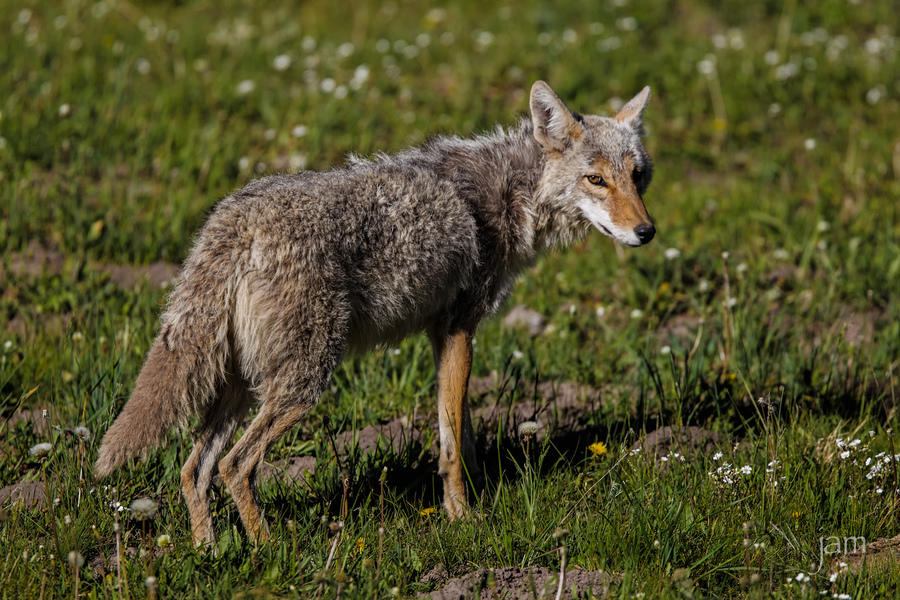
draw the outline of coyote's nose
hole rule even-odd
[[[647,223],[636,226],[634,230],[635,233],[638,237],[641,244],[645,244],[651,241],[655,234],[655,228],[652,224]]]

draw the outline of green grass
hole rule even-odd
[[[612,572],[611,597],[819,597],[819,590],[861,598],[894,597],[900,589],[900,571],[892,565],[829,578],[831,564],[814,573],[821,537],[864,536],[869,542],[897,534],[897,472],[889,465],[867,478],[880,452],[894,453],[900,348],[900,190],[898,14],[892,2],[722,2],[713,7],[696,0],[507,4],[461,2],[438,12],[416,3],[258,2],[82,2],[4,3],[0,15],[0,241],[6,262],[35,241],[68,257],[61,274],[19,275],[4,267],[0,298],[0,408],[5,418],[19,407],[47,408],[49,428],[23,422],[3,430],[0,486],[33,479],[47,483],[50,502],[42,509],[9,508],[0,516],[0,597],[74,597],[76,578],[65,557],[74,550],[90,561],[115,552],[114,503],[151,496],[161,509],[148,525],[119,512],[122,546],[149,548],[162,533],[172,541],[151,555],[128,556],[120,580],[79,569],[79,594],[93,598],[144,597],[146,576],[157,576],[162,597],[409,597],[433,589],[421,578],[437,567],[455,576],[483,566],[559,566],[562,544],[570,566]],[[527,109],[527,90],[534,79],[545,78],[575,110],[608,114],[647,83],[653,88],[645,140],[657,170],[645,200],[660,233],[649,247],[626,251],[597,235],[563,253],[546,256],[524,275],[511,301],[541,311],[551,328],[535,339],[490,320],[478,332],[473,375],[505,374],[529,381],[577,381],[603,389],[605,398],[578,439],[557,436],[528,449],[508,435],[485,451],[487,478],[473,518],[454,523],[423,510],[439,504],[440,485],[431,460],[413,450],[335,458],[329,437],[379,420],[434,412],[431,352],[422,337],[345,363],[308,419],[274,448],[269,459],[310,453],[320,460],[308,487],[271,483],[260,490],[274,541],[257,549],[248,543],[228,495],[216,495],[217,555],[193,550],[177,478],[191,440],[178,436],[149,459],[96,486],[86,475],[101,436],[125,400],[154,333],[165,293],[148,286],[126,291],[89,266],[98,263],[135,264],[184,259],[195,232],[216,200],[262,173],[338,165],[348,152],[394,151],[444,131],[467,135],[513,120]],[[721,456],[701,451],[663,461],[629,450],[640,436],[666,424],[699,425],[722,434]],[[329,523],[344,520],[333,563],[324,569],[334,539]],[[519,401],[521,393],[488,394],[481,403]],[[28,453],[33,444],[50,441],[54,449],[42,459]],[[585,447],[596,440],[608,444],[609,454],[595,457]],[[83,444],[70,431],[82,423],[95,434]],[[344,515],[342,470],[350,479]]]

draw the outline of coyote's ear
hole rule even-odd
[[[648,101],[650,93],[650,86],[645,86],[639,93],[622,107],[620,111],[616,114],[615,119],[637,130],[641,130],[642,126],[642,115]]]
[[[573,114],[556,94],[545,82],[538,80],[532,86],[530,96],[530,108],[535,138],[545,150],[564,151],[569,144],[571,140],[580,138],[584,130]]]

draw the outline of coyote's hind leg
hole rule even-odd
[[[328,299],[326,295],[315,308],[307,304],[295,310],[283,307],[275,321],[269,325],[269,331],[273,332],[265,351],[256,353],[265,363],[260,370],[263,374],[259,384],[253,390],[261,405],[258,413],[237,443],[219,463],[219,470],[228,489],[235,501],[245,528],[252,539],[259,541],[267,539],[268,531],[257,501],[255,491],[256,469],[270,447],[286,432],[319,400],[343,354],[346,341],[344,326],[347,311],[333,303],[328,311],[321,307]],[[327,319],[304,318],[305,314],[328,315]],[[315,321],[315,327],[309,326],[309,321]]]
[[[193,540],[195,545],[210,544],[214,543],[214,529],[210,510],[208,493],[213,473],[220,455],[233,436],[247,411],[250,401],[249,393],[243,381],[235,375],[230,375],[220,397],[208,410],[201,423],[198,436],[193,450],[181,471],[181,481],[183,493],[189,510]]]

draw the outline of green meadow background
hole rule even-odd
[[[603,570],[608,584],[594,596],[616,598],[895,597],[900,591],[896,449],[900,323],[900,126],[897,5],[887,0],[762,1],[460,2],[438,7],[415,2],[155,1],[0,1],[0,414],[0,486],[39,485],[45,494],[32,505],[4,503],[0,517],[0,598],[280,597],[365,598],[414,597],[439,590],[449,579],[486,568]],[[215,551],[193,549],[177,474],[190,449],[189,435],[172,436],[166,447],[97,484],[88,475],[101,436],[125,401],[157,326],[167,291],[142,277],[153,269],[174,273],[215,201],[259,175],[340,166],[347,154],[399,150],[441,133],[476,134],[525,115],[530,84],[542,77],[578,112],[610,115],[645,84],[654,90],[645,118],[655,175],[645,199],[659,231],[651,246],[625,250],[597,233],[570,249],[544,257],[524,274],[507,308],[523,304],[545,320],[539,334],[503,324],[501,316],[481,325],[475,347],[476,409],[537,401],[543,435],[523,441],[513,428],[480,428],[486,483],[472,498],[473,515],[451,525],[442,513],[428,424],[435,417],[433,361],[423,336],[344,363],[318,407],[268,454],[269,463],[296,456],[316,457],[317,469],[303,484],[276,478],[260,488],[273,540],[257,549],[248,542],[228,493],[217,488],[213,499],[218,539]],[[390,420],[421,425],[420,444],[336,453],[335,437]],[[542,383],[588,385],[600,399],[579,404],[577,425],[566,424]],[[666,426],[695,426],[716,442],[631,451],[649,433]],[[831,545],[822,565],[822,539],[863,536],[870,544],[865,561]],[[154,519],[140,521],[128,506],[144,496],[158,504]],[[479,597],[502,597],[490,577]],[[118,570],[109,560],[119,543],[125,555]]]

